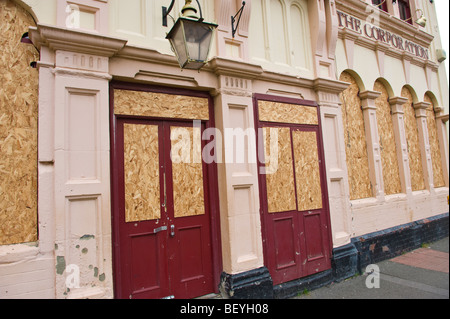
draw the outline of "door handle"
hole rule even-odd
[[[167,226],[163,226],[158,228],[157,227],[154,231],[154,234],[156,234],[160,232],[165,231],[167,230]]]
[[[171,225],[171,234],[170,232],[171,237],[175,237],[175,225]]]

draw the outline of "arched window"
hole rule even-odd
[[[441,152],[438,135],[435,110],[435,106],[433,100],[428,93],[424,95],[424,101],[431,104],[427,111],[427,123],[429,139],[431,151],[432,158],[433,174],[434,187],[437,188],[441,187],[445,187],[445,183],[442,165],[441,156]]]
[[[382,10],[386,12],[388,12],[387,1],[388,0],[372,0],[372,4]]]
[[[404,112],[405,128],[408,150],[410,171],[411,175],[411,185],[413,191],[424,190],[425,188],[424,176],[422,164],[422,157],[420,148],[419,137],[416,115],[415,110],[413,104],[413,95],[409,88],[403,87],[401,96],[409,99],[403,106]]]
[[[343,72],[340,77],[340,81],[346,82],[351,84],[340,96],[342,104],[342,112],[344,127],[344,134],[346,149],[346,153],[350,191],[350,196],[351,200],[373,197],[373,193],[370,181],[368,156],[366,140],[365,129],[363,114],[361,107],[361,101],[359,97],[359,87],[354,77],[349,72]]]
[[[250,52],[251,60],[268,70],[281,73],[287,73],[291,74],[295,73],[304,77],[312,77],[314,73],[313,70],[313,62],[311,48],[311,41],[309,20],[308,13],[308,0],[253,0],[249,32]]]
[[[270,36],[270,43],[272,47],[271,53],[273,61],[277,63],[287,64],[287,51],[286,30],[284,13],[283,6],[280,0],[270,0],[270,17],[272,24],[269,32]]]
[[[413,24],[413,22],[411,18],[412,17],[411,12],[410,1],[408,0],[398,0],[398,5],[400,17],[403,20],[411,24]]]
[[[309,32],[309,28],[307,16],[308,14],[306,10],[307,8],[307,3],[303,0],[292,2],[290,13],[290,20],[292,61],[292,66],[301,69],[311,69],[310,56],[310,50],[304,48],[309,48],[308,38]]]
[[[401,184],[395,139],[393,124],[391,113],[391,106],[389,102],[389,95],[387,89],[383,83],[379,80],[375,82],[374,91],[380,92],[382,94],[375,100],[377,120],[377,123],[380,141],[381,158],[382,162],[384,187],[384,191],[386,195],[401,193]]]

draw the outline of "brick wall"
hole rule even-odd
[[[447,213],[415,222],[395,227],[355,238],[352,241],[358,251],[359,258],[358,267],[360,273],[367,265],[372,264],[401,255],[406,252],[419,248],[424,244],[434,242],[449,236],[449,214]]]

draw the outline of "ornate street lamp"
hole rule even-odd
[[[165,38],[170,41],[172,48],[176,55],[180,66],[183,69],[200,70],[206,64],[211,45],[213,34],[218,25],[216,24],[204,22],[200,5],[197,1],[200,12],[200,19],[197,15],[197,9],[191,5],[192,0],[185,0],[185,5],[181,11],[182,15],[177,21]],[[173,8],[174,0],[173,0],[168,10],[163,6],[163,25],[167,25],[167,17]]]

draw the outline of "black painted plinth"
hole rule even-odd
[[[267,268],[263,267],[258,269],[239,274],[233,275],[223,273],[221,277],[220,291],[223,297],[229,299],[273,299],[273,281]]]

